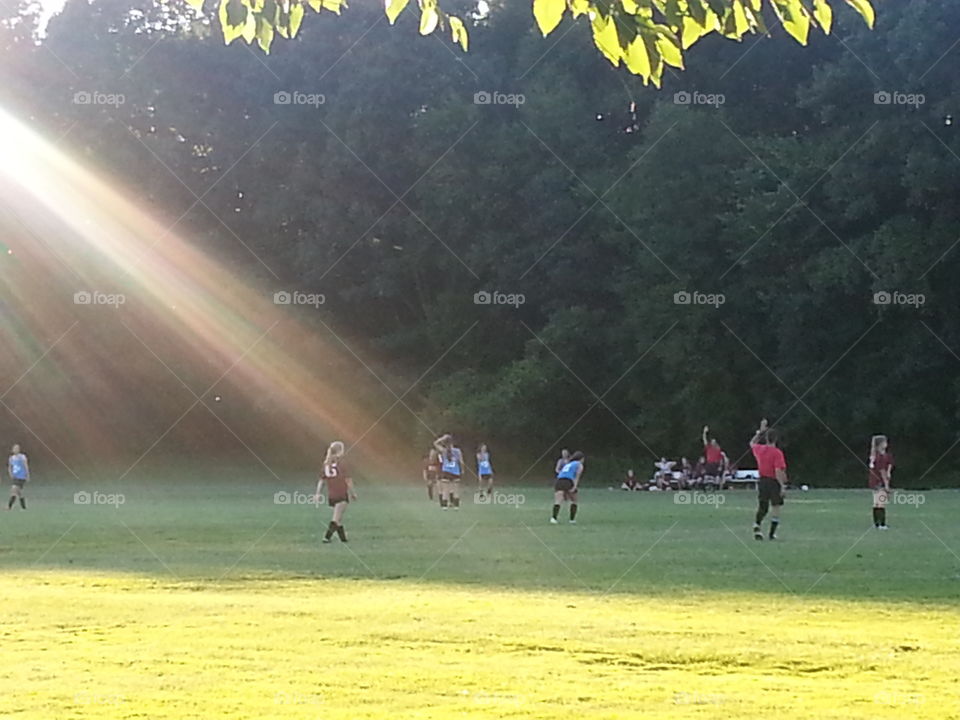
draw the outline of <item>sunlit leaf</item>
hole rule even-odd
[[[401,12],[407,7],[409,0],[391,0],[386,6],[386,15],[391,25],[395,23]]]
[[[450,25],[452,38],[453,42],[458,43],[464,52],[468,51],[469,38],[467,30],[461,19],[455,16],[449,16],[448,20]]]
[[[566,0],[534,0],[533,7],[534,16],[539,27],[543,35],[546,36],[555,29],[561,21],[566,8]]]

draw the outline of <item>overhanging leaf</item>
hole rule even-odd
[[[539,28],[543,35],[546,36],[555,29],[562,19],[566,8],[566,0],[534,0],[533,7],[533,13]]]

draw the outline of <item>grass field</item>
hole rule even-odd
[[[229,482],[220,476],[149,477],[123,488],[99,488],[114,505],[74,503],[75,484],[33,483],[28,512],[0,513],[0,592],[6,610],[0,636],[4,716],[16,718],[594,718],[960,718],[960,655],[956,652],[960,612],[960,492],[924,492],[921,504],[894,506],[886,534],[871,529],[867,491],[815,491],[789,496],[780,541],[757,543],[750,537],[753,492],[727,492],[722,504],[676,503],[673,495],[585,489],[578,525],[548,525],[550,491],[542,487],[505,489],[522,495],[522,505],[478,505],[468,495],[461,511],[441,513],[420,488],[360,486],[361,498],[346,515],[350,544],[321,546],[317,540],[329,514],[303,504],[276,504],[275,491],[308,491],[310,477],[293,478],[286,488],[239,473]]]

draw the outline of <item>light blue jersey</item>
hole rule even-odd
[[[478,475],[483,476],[492,475],[493,473],[492,465],[490,461],[490,457],[489,452],[485,452],[481,453],[478,453]]]
[[[442,472],[457,476],[461,475],[461,469],[462,453],[459,448],[453,448],[443,454]]]
[[[24,480],[28,478],[27,461],[26,457],[22,452],[11,456],[10,455],[8,464],[10,473],[13,478]]]
[[[563,466],[558,475],[560,479],[576,480],[578,471],[582,465],[581,461],[576,460],[568,462]]]

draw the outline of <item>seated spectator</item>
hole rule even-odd
[[[640,488],[633,469],[629,469],[621,485],[621,490],[632,491],[639,490]]]
[[[673,475],[672,470],[676,461],[668,461],[665,457],[661,457],[660,461],[653,464],[658,468],[655,478],[656,485],[659,490],[667,490],[671,489],[671,483],[673,479]]]

